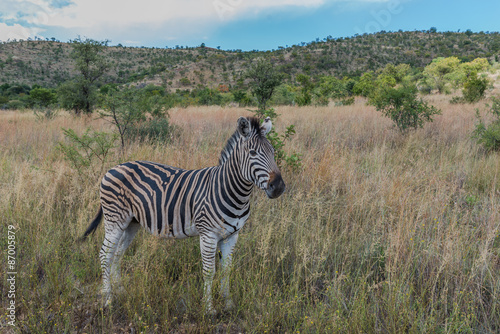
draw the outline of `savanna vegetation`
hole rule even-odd
[[[54,40],[12,41],[0,44],[0,107],[11,109],[49,105],[90,112],[96,95],[118,86],[129,85],[144,87],[151,85],[159,88],[168,95],[169,104],[184,107],[192,105],[223,105],[256,106],[261,103],[254,94],[250,72],[259,59],[266,59],[273,64],[281,79],[274,93],[272,105],[326,105],[331,98],[344,104],[352,102],[352,95],[367,95],[366,85],[384,73],[386,84],[396,84],[406,76],[416,83],[421,92],[449,93],[466,88],[464,99],[455,102],[475,102],[489,83],[484,81],[483,74],[488,71],[488,66],[499,61],[500,34],[496,32],[436,32],[435,28],[427,31],[393,32],[359,35],[349,38],[325,38],[290,46],[280,46],[277,50],[259,51],[223,50],[202,45],[198,47],[173,46],[162,48],[138,48],[109,45],[110,41],[100,41],[78,38],[65,43]],[[44,89],[43,94],[57,97],[41,100],[39,91],[30,98],[31,89]],[[396,71],[386,66],[404,66]]]
[[[7,227],[16,230],[16,328],[7,327],[7,313],[0,314],[0,330],[27,333],[190,332],[253,332],[257,333],[376,332],[500,332],[500,100],[497,88],[499,33],[438,33],[434,31],[381,33],[341,39],[328,38],[267,52],[175,47],[162,49],[109,47],[107,42],[77,38],[68,44],[55,41],[19,41],[0,44],[0,217],[0,249],[8,248]],[[104,234],[102,228],[85,243],[76,242],[97,210],[99,181],[106,169],[127,160],[149,160],[189,169],[216,165],[221,148],[233,132],[239,115],[271,117],[276,130],[269,134],[288,189],[280,198],[272,201],[257,190],[252,199],[252,216],[240,234],[231,275],[234,311],[207,318],[200,305],[203,292],[199,241],[195,238],[181,241],[161,240],[140,231],[122,262],[124,291],[119,293],[111,308],[103,309],[99,296],[101,277],[98,254]],[[7,269],[0,267],[2,301],[7,299]],[[215,284],[215,308],[223,309]]]
[[[178,332],[497,332],[500,328],[500,188],[498,173],[500,162],[499,153],[490,153],[470,137],[477,124],[475,108],[479,109],[483,122],[491,125],[494,119],[482,102],[474,105],[452,104],[443,96],[431,96],[426,101],[443,111],[434,121],[404,135],[394,129],[391,121],[361,99],[348,106],[324,107],[278,107],[277,131],[283,132],[285,124],[296,124],[296,133],[283,149],[302,153],[302,167],[298,170],[282,167],[288,189],[282,197],[272,201],[257,190],[253,199],[251,219],[242,231],[235,255],[235,265],[231,274],[232,292],[237,306],[234,312],[207,319],[201,310],[202,282],[199,244],[197,238],[180,241],[160,240],[141,231],[130,247],[122,264],[125,291],[118,295],[112,308],[102,310],[98,295],[101,282],[98,254],[103,235],[102,228],[86,243],[76,243],[98,208],[98,183],[104,169],[125,160],[146,159],[188,168],[197,168],[216,164],[220,150],[233,131],[237,117],[250,113],[243,108],[199,107],[170,109],[170,122],[183,130],[167,143],[130,140],[122,152],[117,141],[103,160],[92,158],[83,172],[76,169],[60,148],[60,143],[70,143],[60,128],[71,129],[81,138],[88,126],[94,131],[110,133],[114,126],[101,118],[77,117],[62,111],[52,119],[38,119],[32,112],[2,111],[0,125],[0,210],[2,214],[1,249],[7,249],[6,226],[14,225],[17,232],[17,331],[27,333]],[[7,285],[3,278],[0,284],[4,297]],[[222,302],[216,292],[216,306],[220,311]]]

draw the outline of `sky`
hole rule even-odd
[[[193,46],[205,45],[211,47],[219,47],[224,50],[270,50],[332,36],[336,38],[381,31],[399,31],[427,30],[434,26],[439,31],[500,31],[500,1],[495,0],[318,0],[106,0],[0,0],[0,41],[38,37],[68,41],[79,36],[99,40],[109,40],[111,45],[158,47]]]

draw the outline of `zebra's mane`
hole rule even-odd
[[[219,165],[223,165],[229,158],[235,147],[241,135],[237,129],[233,134],[228,140],[224,148],[221,152],[219,159]],[[249,120],[252,133],[254,133],[249,135],[251,136],[256,133],[259,137],[263,136],[260,130],[260,122],[258,118],[254,117],[248,117],[247,119]]]

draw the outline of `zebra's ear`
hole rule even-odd
[[[264,136],[268,134],[271,131],[272,127],[272,123],[270,117],[266,117],[266,118],[260,129],[262,133]]]
[[[245,138],[247,138],[251,132],[250,123],[248,119],[244,117],[240,117],[237,122],[237,129],[241,136]]]

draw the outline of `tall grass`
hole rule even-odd
[[[303,153],[303,168],[300,172],[282,171],[288,190],[279,199],[270,200],[257,189],[252,200],[251,218],[240,234],[231,279],[236,311],[209,318],[201,313],[202,283],[199,243],[197,238],[178,241],[160,240],[141,231],[127,252],[122,265],[124,292],[118,294],[111,309],[102,311],[98,294],[101,282],[98,254],[103,238],[102,228],[86,243],[76,243],[98,208],[99,169],[92,170],[83,178],[76,175],[57,149],[57,141],[63,140],[61,127],[82,131],[88,126],[102,130],[109,126],[100,120],[80,119],[61,114],[56,119],[41,122],[31,115],[14,112],[0,112],[0,249],[7,249],[6,225],[16,225],[18,246],[17,316],[18,326],[14,331],[29,333],[96,333],[129,332],[159,333],[252,332],[258,333],[373,332],[500,332],[500,155],[483,153],[469,138],[474,126],[474,106],[449,104],[440,98],[430,101],[444,111],[433,123],[404,137],[397,133],[390,122],[361,101],[346,107],[281,107],[278,128],[294,123],[298,132],[286,149]],[[165,146],[131,142],[123,156],[113,156],[107,168],[124,160],[144,159],[192,169],[216,164],[219,152],[235,127],[236,119],[249,111],[236,108],[202,107],[171,110],[172,122],[182,129],[181,136]],[[6,266],[2,264],[0,285],[3,300],[7,300]],[[215,306],[220,311],[223,304],[215,284]],[[5,328],[5,317],[2,313],[0,322]]]

